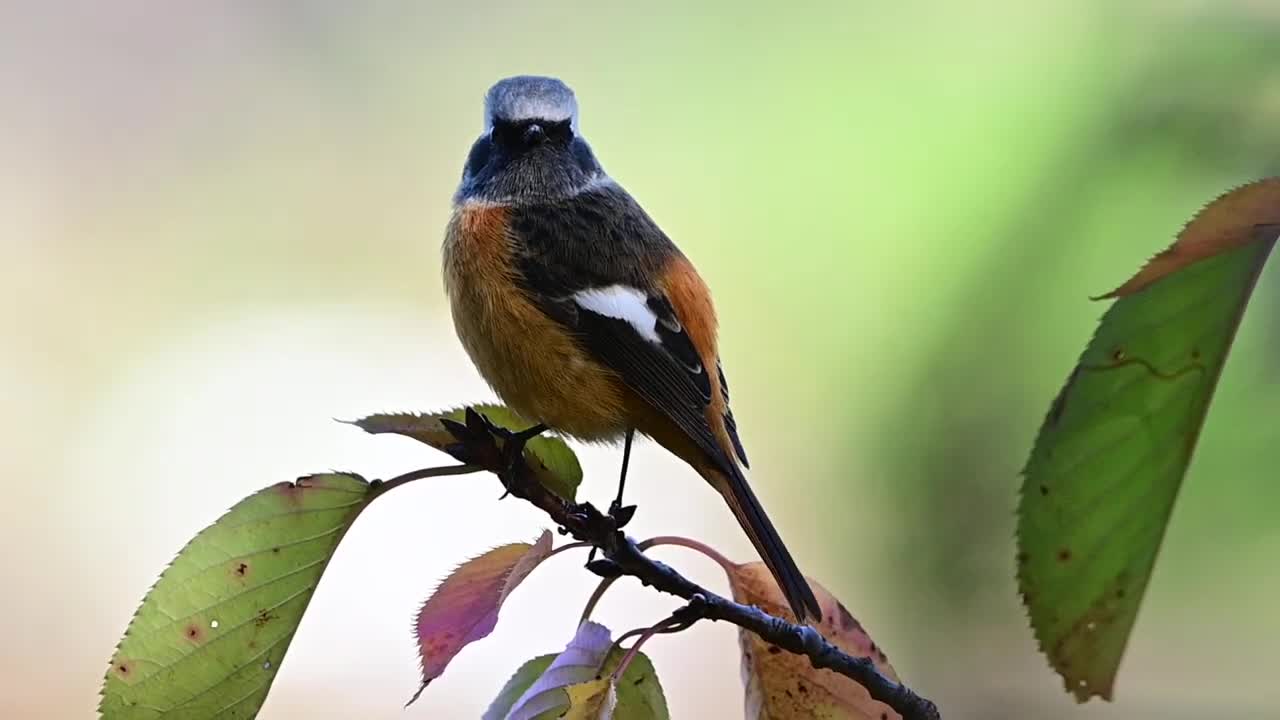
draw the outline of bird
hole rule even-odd
[[[720,493],[778,583],[798,623],[822,616],[813,592],[748,483],[743,470],[750,465],[729,405],[729,390],[718,352],[716,315],[709,289],[690,261],[628,192],[605,172],[581,131],[576,94],[558,78],[522,74],[497,81],[485,94],[483,131],[468,152],[443,242],[443,279],[457,336],[478,371],[506,405],[537,426],[581,440],[624,443],[618,494],[610,512],[619,510],[634,434],[646,435],[689,465]]]

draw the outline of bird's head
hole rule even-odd
[[[568,197],[582,191],[605,175],[579,131],[578,105],[573,91],[559,79],[539,76],[516,76],[500,80],[489,89],[484,101],[484,131],[474,144],[468,157],[457,198],[519,203]]]

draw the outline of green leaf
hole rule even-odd
[[[533,658],[521,665],[503,687],[496,698],[492,702],[483,716],[483,720],[503,720],[510,711],[516,700],[520,698],[546,670],[555,659],[558,654],[550,653]]]
[[[419,610],[414,624],[422,667],[422,683],[410,702],[414,702],[430,682],[442,674],[451,660],[466,646],[489,635],[496,626],[500,609],[508,596],[537,566],[552,553],[552,534],[545,530],[535,543],[512,543],[495,548],[463,563],[451,573]]]
[[[130,624],[106,674],[99,711],[103,718],[253,718],[262,704],[328,561],[347,529],[376,493],[364,479],[354,474],[324,474],[272,486],[247,497],[193,539],[178,555],[146,596]]]
[[[1108,297],[1117,298],[1049,410],[1024,471],[1017,530],[1019,587],[1040,647],[1081,703],[1096,694],[1111,699],[1116,673],[1148,583],[1181,481],[1189,465],[1214,389],[1252,289],[1280,229],[1280,179],[1270,179],[1235,190],[1209,205],[1185,228],[1174,243]]]
[[[569,706],[569,698],[565,692],[565,687],[594,679],[605,672],[604,666],[613,645],[610,632],[605,626],[589,621],[580,624],[574,637],[548,668],[515,703],[505,720],[532,720],[543,717],[546,712],[557,711],[552,717],[559,717]]]
[[[617,703],[612,716],[617,720],[669,720],[669,714],[663,690],[651,661],[643,652],[639,652],[632,659],[617,682]],[[616,650],[607,667],[615,667],[621,658],[621,652]]]
[[[572,705],[570,688],[580,688],[615,670],[625,652],[615,648],[606,661],[603,656],[612,646],[607,628],[588,622],[581,625],[577,634],[563,653],[539,656],[523,664],[508,681],[483,715],[483,720],[542,720],[561,717]],[[641,652],[634,656],[616,683],[616,701],[611,713],[614,720],[670,720],[663,690],[650,660]]]
[[[565,500],[573,501],[582,478],[582,470],[575,454],[562,439],[544,434],[530,440],[525,447],[525,457],[540,483]],[[443,418],[464,424],[466,407],[437,413],[424,415],[407,413],[376,414],[351,423],[372,434],[397,434],[410,437],[445,452],[458,441],[439,421]],[[481,404],[472,407],[495,425],[513,431],[521,431],[535,425],[507,408],[499,405]]]

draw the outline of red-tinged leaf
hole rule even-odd
[[[1201,261],[1247,245],[1274,240],[1275,229],[1280,222],[1280,207],[1276,204],[1280,193],[1280,178],[1267,178],[1235,189],[1206,206],[1183,230],[1172,245],[1152,257],[1131,279],[1098,299],[1112,299],[1124,297],[1142,291],[1157,281]]]
[[[451,660],[467,645],[489,635],[495,629],[500,608],[513,589],[543,560],[552,553],[552,534],[545,530],[535,543],[513,543],[495,548],[460,565],[436,590],[419,611],[415,625],[422,667],[422,684],[409,703],[414,701],[430,682],[441,675]]]

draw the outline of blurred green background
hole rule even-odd
[[[583,129],[603,162],[695,260],[718,297],[724,358],[758,489],[803,567],[841,597],[888,651],[901,675],[955,718],[1274,718],[1280,705],[1272,645],[1280,637],[1275,408],[1280,396],[1275,271],[1264,275],[1220,387],[1119,678],[1116,703],[1076,706],[1036,650],[1014,590],[1012,530],[1019,470],[1042,417],[1103,308],[1086,300],[1120,283],[1201,205],[1233,185],[1280,171],[1278,6],[1254,1],[888,3],[810,5],[545,3],[123,2],[5,3],[0,7],[0,325],[0,469],[5,477],[0,716],[16,718],[90,718],[106,661],[145,589],[188,537],[254,488],[332,466],[382,476],[438,461],[413,443],[364,437],[329,420],[387,409],[426,409],[490,397],[454,340],[440,283],[439,244],[465,153],[480,128],[482,92],[498,77],[527,72],[561,75],[579,92]],[[474,477],[407,487],[366,514],[339,551],[286,660],[262,716],[324,718],[475,717],[523,659],[564,646],[592,583],[572,559],[558,559],[523,585],[491,639],[463,653],[415,707],[400,710],[417,683],[409,616],[450,566],[495,544],[535,536],[543,518]],[[638,534],[693,534],[744,560],[753,555],[714,493],[656,446],[642,444],[633,472]],[[706,624],[649,646],[677,718],[739,716],[741,693],[733,629]],[[673,603],[619,583],[600,613],[618,632],[662,618]],[[586,447],[587,496],[604,501],[613,488],[617,451]],[[674,550],[663,556],[706,584],[723,587],[710,563]]]

